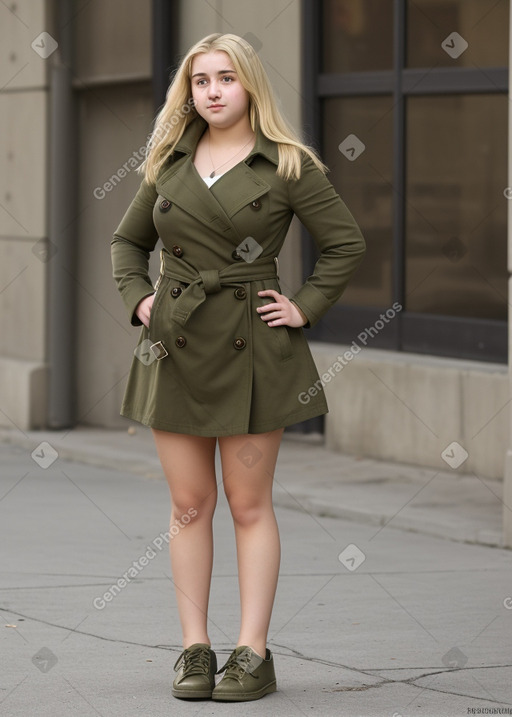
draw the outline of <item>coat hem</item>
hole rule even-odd
[[[124,408],[120,411],[120,415],[138,422],[151,428],[171,432],[204,437],[222,437],[234,435],[248,435],[268,432],[328,413],[328,408],[317,409],[309,412],[303,411],[291,414],[281,420],[274,420],[250,426],[248,431],[246,426],[232,427],[228,429],[219,430],[207,429],[200,429],[195,426],[179,423],[170,423],[156,419],[154,417],[146,415],[141,416],[135,412],[131,413],[128,408]]]

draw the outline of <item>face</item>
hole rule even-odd
[[[195,101],[197,112],[211,125],[221,128],[227,128],[248,117],[249,95],[242,84],[227,53],[220,51],[197,54],[192,63],[191,74],[191,80],[192,96]]]

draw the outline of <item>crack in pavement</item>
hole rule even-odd
[[[480,697],[447,689],[435,688],[429,686],[419,685],[415,684],[415,681],[432,675],[443,674],[446,672],[457,672],[461,671],[468,672],[472,670],[483,669],[494,669],[497,667],[510,667],[510,665],[496,665],[492,666],[481,666],[457,668],[448,668],[445,670],[441,670],[405,680],[400,682],[414,686],[423,690],[427,690],[443,694],[448,694],[487,702],[495,704],[511,706],[512,703],[505,702],[500,700],[494,699],[487,697]]]
[[[418,689],[457,696],[504,705],[512,704],[487,697],[483,698],[455,691],[416,684],[418,680],[442,674],[458,672],[469,672],[475,670],[482,670],[512,667],[512,663],[508,664],[489,665],[439,669],[432,668],[422,674],[403,679],[390,679],[374,673],[380,670],[409,670],[426,669],[419,667],[383,668],[370,668],[365,670],[329,660],[308,656],[293,648],[278,643],[274,643],[277,647],[287,650],[288,653],[274,652],[282,657],[290,657],[296,659],[300,659],[317,664],[344,669],[357,674],[381,678],[379,682],[369,685],[350,686],[325,690],[330,692],[343,691],[362,691],[389,685],[402,684],[412,686]],[[0,611],[55,628],[109,642],[170,651],[181,653],[184,648],[180,645],[153,645],[141,642],[106,637],[97,634],[71,628],[10,609],[0,607]]]

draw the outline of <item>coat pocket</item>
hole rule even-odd
[[[277,337],[278,342],[280,350],[281,358],[284,361],[290,359],[293,355],[293,351],[287,326],[283,325],[281,326],[273,327],[269,327],[270,329]]]

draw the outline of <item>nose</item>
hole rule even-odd
[[[212,80],[209,86],[208,93],[208,97],[211,99],[215,99],[219,97],[220,97],[220,86],[217,80],[212,79]]]

